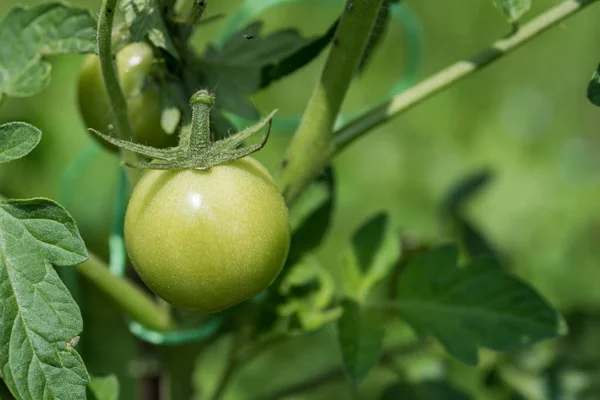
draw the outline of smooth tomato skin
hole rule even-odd
[[[279,274],[288,254],[291,234],[287,207],[277,187],[266,169],[251,156],[225,164],[214,166],[209,171],[187,170],[174,171],[147,170],[134,189],[125,216],[124,236],[127,250],[135,270],[150,289],[165,300],[178,308],[214,312],[219,311],[251,298],[267,287]]]
[[[159,85],[151,79],[150,74],[154,58],[151,46],[143,42],[134,42],[123,47],[116,55],[116,65],[118,76],[124,95],[127,100],[128,115],[135,142],[141,143],[157,147],[164,147],[176,144],[176,134],[169,135],[161,127],[162,102]],[[84,58],[80,71],[78,85],[78,96],[79,108],[86,127],[95,129],[105,133],[110,133],[109,125],[113,124],[108,97],[105,90],[99,60],[96,55],[89,55]],[[103,145],[112,150],[117,150],[115,146],[102,141]]]

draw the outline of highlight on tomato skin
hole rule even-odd
[[[252,157],[245,158],[214,166],[207,171],[191,170],[147,170],[134,189],[126,212],[124,233],[127,250],[135,270],[150,289],[175,307],[206,312],[216,312],[230,307],[253,297],[268,287],[281,271],[288,254],[291,234],[288,211],[283,198],[267,170]]]
[[[116,54],[116,70],[123,93],[127,101],[128,115],[135,142],[161,148],[176,145],[177,141],[177,134],[169,134],[161,127],[162,99],[160,84],[152,77],[152,66],[155,60],[152,47],[144,42],[133,42],[122,47]],[[91,128],[109,134],[114,123],[108,97],[104,85],[98,56],[92,54],[85,57],[81,66],[78,79],[78,102],[80,113],[87,128]],[[103,146],[112,151],[117,151],[116,147],[100,139]]]

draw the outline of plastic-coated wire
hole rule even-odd
[[[422,30],[419,18],[409,7],[400,3],[391,3],[390,7],[391,19],[404,27],[404,31],[407,38],[407,45],[404,58],[407,63],[405,71],[393,85],[384,100],[391,98],[401,93],[415,84],[422,57]],[[345,0],[263,0],[259,3],[255,0],[246,0],[235,12],[231,14],[220,35],[215,41],[216,46],[221,46],[233,35],[253,20],[257,19],[261,13],[273,7],[286,4],[291,4],[301,1],[305,2],[312,1],[322,5],[341,7],[345,5]],[[301,115],[290,115],[286,116],[280,114],[273,122],[273,129],[280,132],[294,132],[300,123]],[[372,107],[368,106],[356,112],[341,114],[337,118],[334,129],[340,128],[347,122]],[[248,119],[229,113],[225,113],[239,130],[257,121]]]
[[[123,234],[124,220],[128,196],[127,192],[128,188],[128,184],[126,175],[122,167],[119,170],[117,186],[115,194],[115,199],[113,205],[113,217],[109,239],[109,268],[112,274],[124,277],[127,258]]]

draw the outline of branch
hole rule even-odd
[[[131,140],[133,136],[128,117],[127,104],[126,99],[121,89],[113,63],[112,42],[112,31],[114,16],[118,0],[103,0],[99,17],[97,34],[98,44],[98,54],[103,78],[109,101],[111,111],[114,117],[116,137],[123,140]],[[137,161],[137,157],[134,153],[121,149],[121,155],[124,161],[130,164],[135,164]],[[129,169],[127,173],[131,184],[138,180],[139,171]]]
[[[292,203],[311,180],[316,177],[327,164],[333,155],[334,149],[332,130],[351,81],[355,74],[379,12],[383,0],[348,0],[320,79],[315,88],[305,111],[299,127],[291,142],[282,164],[280,179],[282,192],[288,203]]]
[[[487,49],[466,60],[462,60],[448,67],[388,101],[376,107],[350,122],[335,133],[335,153],[340,152],[357,139],[369,131],[408,110],[426,99],[508,54],[549,28],[556,25],[586,7],[592,4],[598,0],[566,0],[521,27],[517,32],[510,36],[496,41]]]
[[[150,296],[143,292],[130,281],[112,274],[106,265],[98,258],[90,252],[88,260],[76,267],[77,271],[106,294],[128,314],[140,323],[150,329],[162,331],[170,330],[171,326],[170,315],[156,304]]]

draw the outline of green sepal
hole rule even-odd
[[[215,101],[214,95],[205,90],[200,90],[192,96],[190,102],[192,109],[192,120],[190,129],[183,129],[180,136],[178,146],[169,148],[161,149],[124,140],[115,138],[92,129],[91,130],[102,139],[118,147],[157,161],[132,163],[124,164],[133,168],[170,170],[189,169],[206,170],[216,165],[225,163],[245,157],[261,149],[265,144],[270,134],[272,121],[277,109],[259,122],[243,130],[223,139],[214,141],[211,136],[210,123],[210,113]],[[258,143],[246,146],[242,144],[266,126],[266,130],[260,139]]]

